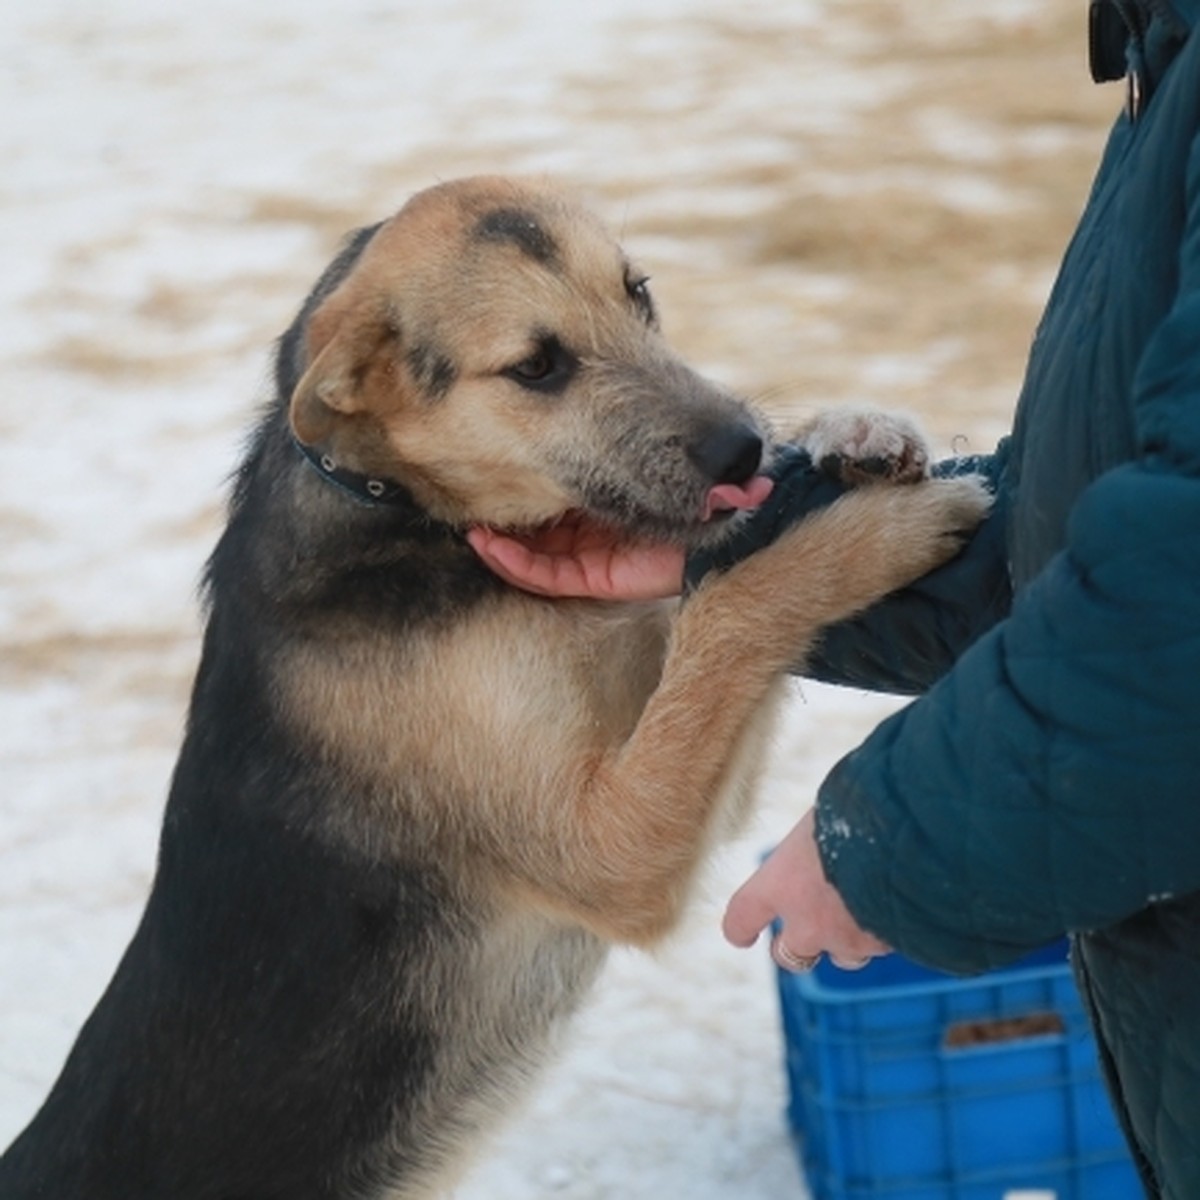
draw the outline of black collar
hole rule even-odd
[[[293,439],[298,450],[321,477],[359,502],[366,505],[414,508],[415,503],[411,494],[404,486],[396,482],[365,475],[343,467],[339,467],[328,452]]]

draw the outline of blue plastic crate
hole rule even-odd
[[[811,974],[778,973],[790,1098],[788,1116],[814,1200],[1004,1200],[1012,1192],[1031,1191],[1064,1200],[1136,1200],[1142,1193],[1100,1077],[1095,1047],[1072,977],[1064,940],[1005,969],[966,981],[929,971],[897,955],[877,959],[859,972],[842,972],[823,959]]]

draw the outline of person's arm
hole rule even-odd
[[[752,513],[740,515],[733,532],[713,551],[692,556],[685,579],[685,553],[681,547],[668,544],[638,543],[581,515],[546,527],[524,532],[504,532],[473,526],[466,534],[468,542],[491,570],[512,585],[549,598],[584,598],[612,601],[666,599],[692,589],[709,570],[723,569],[767,544],[805,515],[832,502],[846,490],[797,446],[785,445],[777,452],[770,476],[770,490]]]
[[[1003,478],[1009,447],[1005,440],[993,455],[956,458],[934,464],[932,474],[941,477],[969,474],[982,474],[998,497],[991,512],[960,554],[947,564],[879,602],[858,617],[825,630],[813,651],[793,668],[796,674],[826,682],[902,694],[922,693],[943,674],[976,638],[1007,614],[1011,601],[1006,549],[1007,504]],[[709,570],[724,569],[773,540],[781,531],[840,494],[843,489],[829,480],[819,487],[810,482],[811,465],[796,451],[766,504],[746,521],[737,534],[711,553],[689,558],[685,573],[686,584],[693,588]]]
[[[876,605],[856,619],[826,630],[814,653],[795,666],[796,673],[832,682],[903,693],[920,692],[947,670],[964,647],[1005,613],[1010,597],[1005,551],[1005,498],[1002,479],[1005,446],[992,456],[954,459],[934,465],[934,475],[981,473],[998,493],[997,504],[958,558]],[[779,453],[771,494],[757,510],[741,518],[734,533],[710,551],[694,554],[686,561],[677,547],[631,543],[587,521],[568,522],[520,536],[475,527],[466,534],[473,548],[493,571],[515,586],[549,597],[584,597],[603,600],[645,600],[673,596],[696,587],[709,571],[725,569],[774,540],[782,531],[838,498],[847,489],[813,464],[802,449],[789,445]]]
[[[1200,889],[1200,686],[1200,479],[1142,464],[1117,470],[1089,490],[1071,522],[1071,544],[1018,600],[1011,617],[982,639],[930,693],[884,724],[830,774],[818,797],[816,834],[826,875],[861,925],[912,958],[961,971],[997,966],[1066,931],[1106,927],[1154,902]]]
[[[1146,347],[1134,385],[1139,458],[1102,476],[1083,493],[1069,520],[1066,547],[1016,600],[1009,617],[980,639],[931,691],[885,723],[834,769],[819,791],[814,825],[822,874],[858,926],[915,960],[964,973],[1002,965],[1064,932],[1108,927],[1152,905],[1200,891],[1200,368],[1200,143],[1193,157],[1190,236],[1185,238],[1177,301]],[[826,931],[793,904],[794,896],[822,886],[799,854],[797,873],[760,870],[732,901],[725,923],[732,940],[745,945],[771,916],[782,913],[790,950],[806,956],[827,945]],[[829,936],[845,938],[844,918]]]

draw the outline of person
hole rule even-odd
[[[997,495],[993,512],[957,560],[826,635],[804,672],[827,680],[919,696],[832,769],[811,811],[729,903],[724,932],[736,945],[749,945],[770,921],[780,921],[776,959],[803,968],[825,952],[847,966],[889,949],[955,974],[997,968],[1066,933],[1112,1095],[1148,1196],[1168,1200],[1200,1198],[1200,35],[1193,36],[1200,0],[1093,0],[1090,12],[1091,70],[1097,81],[1127,77],[1129,90],[1038,329],[1011,433],[990,456],[964,466],[985,472]],[[688,562],[666,546],[617,546],[584,523],[524,541],[474,529],[469,538],[488,564],[512,582],[547,594],[627,598],[670,594],[722,564]],[[812,464],[792,453],[777,476],[776,492],[727,553],[749,552],[813,504]]]

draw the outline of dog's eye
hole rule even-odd
[[[565,389],[571,378],[577,365],[577,360],[554,336],[545,336],[539,339],[536,349],[525,358],[504,370],[502,374],[529,389],[544,392],[556,392]]]
[[[649,276],[631,276],[626,279],[626,292],[647,324],[655,324],[657,320],[656,309],[648,287],[649,281]]]
[[[509,373],[515,376],[520,380],[530,382],[540,382],[550,375],[554,368],[554,360],[552,354],[544,347],[540,347],[533,354],[510,368]]]

